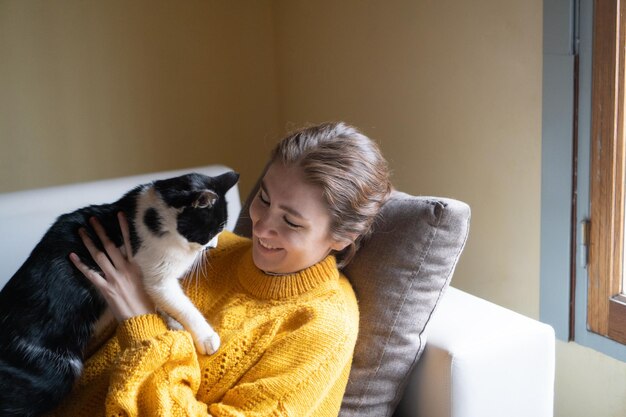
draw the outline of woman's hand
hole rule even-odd
[[[128,224],[124,214],[120,212],[118,218],[124,241],[125,254],[109,239],[100,223],[94,218],[89,219],[91,224],[104,247],[106,254],[98,249],[83,228],[79,231],[80,237],[94,260],[103,272],[103,275],[85,265],[75,253],[70,253],[70,259],[83,274],[102,294],[118,321],[122,321],[132,317],[155,312],[155,307],[144,289],[142,279],[142,273],[138,265],[134,262],[130,242]]]

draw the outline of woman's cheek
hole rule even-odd
[[[297,249],[301,249],[307,239],[303,239],[301,235],[295,231],[288,227],[281,229],[281,237],[283,242],[283,246],[288,249],[293,250]]]

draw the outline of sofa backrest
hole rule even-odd
[[[154,180],[172,177],[191,172],[196,172],[212,176],[220,174],[231,169],[221,165],[210,165],[201,167],[161,172],[67,185],[0,194],[0,230],[2,234],[2,241],[0,245],[0,287],[1,289],[27,258],[34,247],[58,216],[88,205],[108,203],[115,201],[128,191],[138,185],[150,182]],[[227,194],[229,219],[226,229],[233,230],[241,208],[238,186],[234,186]]]

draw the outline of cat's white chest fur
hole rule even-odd
[[[205,247],[197,243],[189,242],[177,232],[177,222],[178,210],[168,206],[159,198],[153,188],[147,187],[138,198],[136,215],[134,220],[135,228],[141,244],[134,258],[142,270],[144,287],[158,309],[170,315],[183,325],[185,329],[191,333],[197,349],[201,354],[212,354],[218,349],[220,342],[218,335],[207,322],[203,316],[184,293],[178,281],[192,268],[194,262],[199,262]],[[148,209],[155,209],[160,222],[160,233],[156,233],[147,226],[144,221],[144,215]],[[216,246],[217,236],[207,246]]]
[[[178,210],[167,206],[156,194],[154,188],[148,188],[139,196],[135,221],[136,232],[141,242],[141,247],[135,255],[135,259],[141,267],[145,277],[156,280],[173,278],[179,279],[190,269],[200,252],[204,249],[202,245],[189,242],[177,232],[177,220]],[[144,222],[144,215],[148,209],[155,209],[158,214],[163,232],[160,236],[155,235]]]

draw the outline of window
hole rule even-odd
[[[626,41],[626,0],[551,0],[544,2],[543,95],[542,152],[540,320],[552,325],[559,340],[575,342],[626,362],[626,298],[625,229],[624,211],[625,187],[624,115],[625,99],[624,45]]]
[[[626,2],[618,0],[594,0],[593,16],[592,101],[591,107],[590,186],[590,215],[589,234],[587,325],[589,330],[622,343],[626,343],[626,298],[623,294],[624,256],[624,199],[625,195],[624,152],[625,59],[626,29]]]

